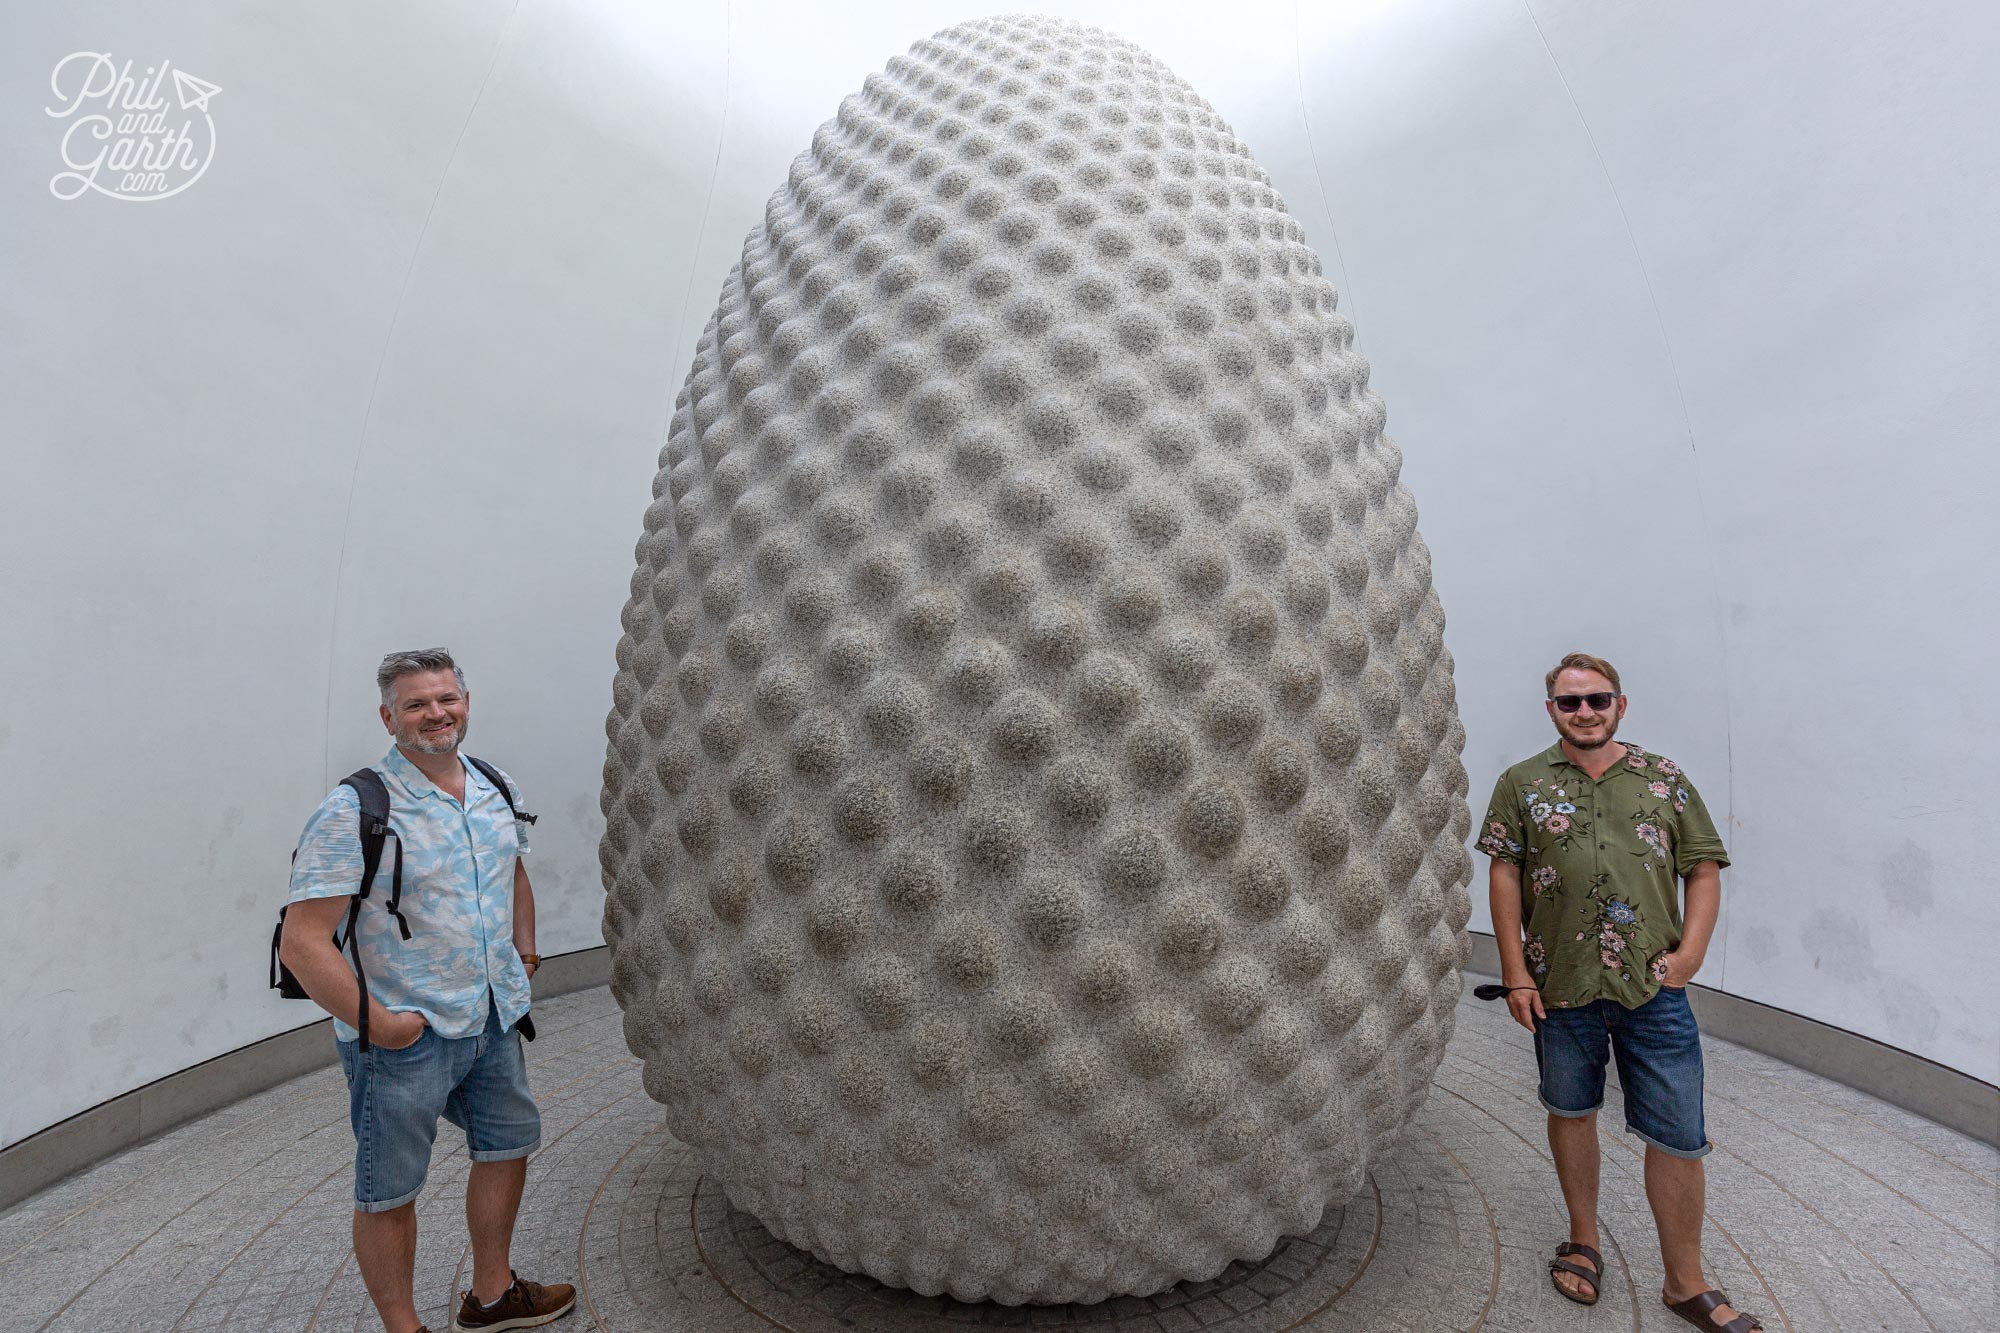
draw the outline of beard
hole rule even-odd
[[[469,729],[469,719],[447,731],[426,734],[420,726],[397,732],[396,741],[400,747],[420,753],[437,756],[449,755],[456,751]]]
[[[1590,751],[1602,748],[1612,742],[1619,725],[1619,719],[1610,715],[1602,715],[1605,724],[1602,731],[1590,737],[1581,737],[1575,734],[1571,727],[1559,725],[1558,729],[1562,737],[1578,750]]]

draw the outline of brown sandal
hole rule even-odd
[[[1588,1307],[1597,1303],[1601,1289],[1602,1260],[1598,1251],[1587,1245],[1565,1241],[1558,1246],[1555,1257],[1549,1264],[1552,1285],[1567,1299]],[[1590,1284],[1590,1294],[1587,1299],[1565,1289],[1555,1276],[1559,1272],[1568,1273]],[[1595,1271],[1565,1261],[1565,1256],[1580,1255],[1597,1267]]]
[[[1690,1323],[1718,1333],[1751,1333],[1765,1328],[1754,1316],[1741,1312],[1726,1323],[1717,1323],[1708,1318],[1709,1313],[1722,1304],[1733,1304],[1720,1289],[1710,1289],[1679,1303],[1665,1302],[1668,1309]]]

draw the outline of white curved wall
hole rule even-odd
[[[512,767],[543,814],[535,859],[545,953],[597,943],[596,791],[618,609],[669,408],[724,271],[811,130],[888,55],[973,11],[945,4],[353,3],[78,7],[42,0],[11,15],[0,51],[0,292],[0,428],[7,484],[0,491],[0,881],[10,958],[0,977],[0,1145],[131,1088],[309,1018],[263,991],[264,946],[299,822],[333,779],[383,750],[368,673],[386,648],[444,641],[471,670],[475,750]],[[1584,645],[1620,661],[1635,699],[1628,734],[1686,763],[1730,824],[1724,922],[1703,980],[2000,1080],[2000,990],[1987,967],[2000,917],[1981,854],[1994,833],[1980,753],[1995,719],[1979,668],[2000,638],[1979,574],[1993,563],[1996,300],[1993,21],[1981,3],[1615,6],[1498,0],[1293,5],[1233,2],[1197,12],[1136,3],[1056,5],[1143,43],[1203,91],[1259,155],[1327,261],[1392,414],[1450,618],[1476,801],[1501,765],[1546,743],[1535,690],[1551,656]],[[192,190],[146,206],[50,197],[56,133],[38,114],[54,62],[76,49],[173,62],[218,84],[216,162]]]

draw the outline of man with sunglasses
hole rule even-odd
[[[1565,1297],[1594,1305],[1601,1286],[1597,1207],[1600,1156],[1595,1115],[1603,1100],[1607,1059],[1616,1056],[1628,1129],[1645,1143],[1645,1184],[1661,1241],[1665,1304],[1689,1323],[1729,1333],[1762,1328],[1706,1282],[1699,1253],[1704,1200],[1703,1064],[1699,1033],[1683,989],[1700,967],[1717,917],[1725,847],[1692,781],[1674,761],[1614,738],[1628,705],[1613,665],[1589,654],[1570,653],[1545,677],[1546,709],[1559,735],[1551,748],[1508,769],[1497,782],[1478,846],[1491,857],[1489,884],[1493,922],[1511,1014],[1534,1034],[1540,1098],[1548,1112],[1547,1133],[1570,1220],[1568,1238],[1549,1265],[1553,1283]]]

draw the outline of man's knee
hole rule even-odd
[[[514,1177],[525,1177],[527,1169],[527,1157],[523,1155],[489,1160],[473,1160],[469,1165],[468,1182],[503,1183]]]

